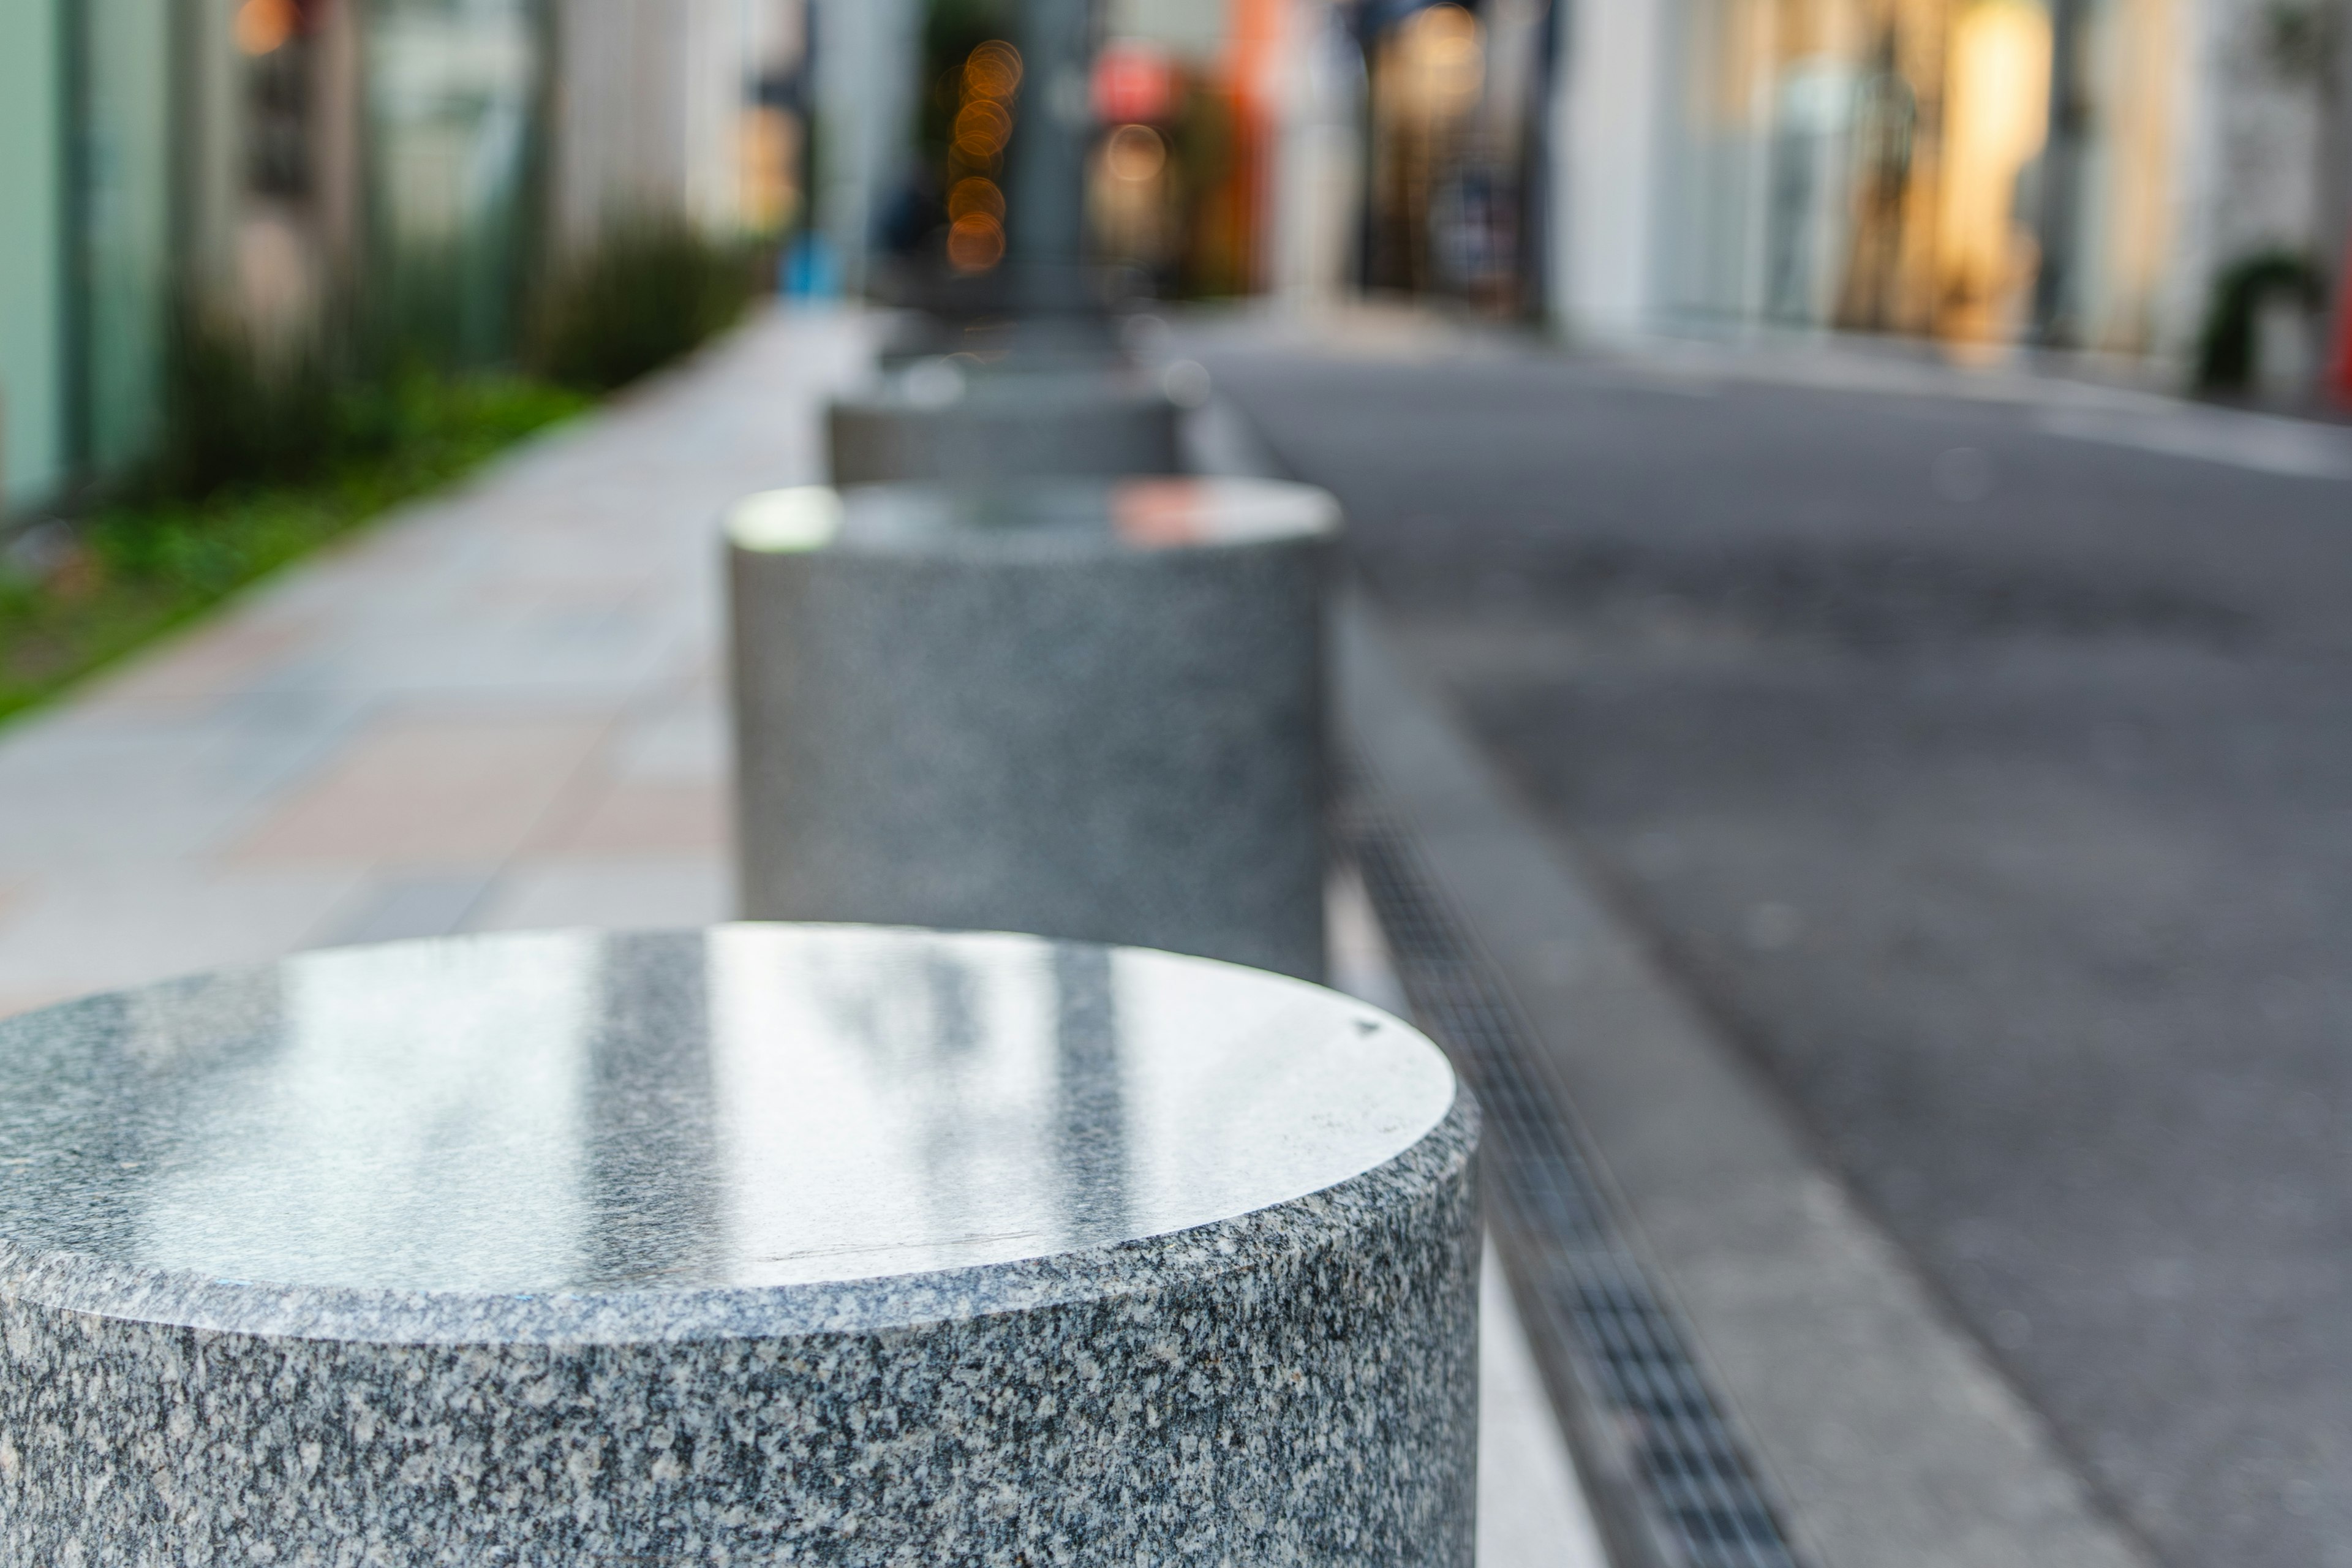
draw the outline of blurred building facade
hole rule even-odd
[[[193,311],[231,321],[263,342],[312,339],[334,326],[397,337],[405,352],[459,365],[510,358],[522,331],[529,279],[622,224],[683,219],[715,236],[780,230],[791,218],[801,190],[802,123],[793,92],[803,42],[802,0],[15,0],[0,16],[0,512],[38,507],[133,468],[156,437],[176,325]]]
[[[1022,242],[1021,169],[1043,128],[1084,142],[1085,246],[1135,294],[1319,300],[1367,290],[1440,297],[1592,337],[1666,329],[1875,332],[1992,348],[2035,342],[2180,363],[2193,357],[2232,278],[2265,375],[2288,386],[2352,360],[2344,262],[2352,223],[2352,0],[16,0],[0,12],[0,509],[18,512],[134,466],[162,419],[174,315],[199,307],[290,340],[355,310],[457,363],[512,354],[530,276],[626,223],[682,218],[714,235],[814,226],[824,278],[863,290],[908,256],[950,271],[1007,266]],[[971,49],[1020,43],[1054,16],[1087,34],[1091,71],[1055,67],[973,98]],[[993,141],[955,129],[965,113],[1000,126]],[[2309,307],[2328,288],[2332,327]]]
[[[2309,381],[2318,374],[2330,334],[2312,301],[2341,279],[2352,218],[2352,0],[1097,0],[1090,189],[1095,252],[1163,293],[1312,297],[1364,289],[1454,297],[1496,313],[1544,316],[1586,336],[1668,329],[1874,332],[1993,350],[2031,343],[2180,364],[2193,358],[2231,279],[2259,291],[2265,360]],[[909,183],[944,189],[919,141],[920,96],[949,62],[923,54],[940,16],[988,17],[1012,41],[1040,0],[820,0],[830,236],[856,285],[891,226]],[[940,207],[928,243],[939,251],[950,219]],[[1034,83],[1013,108],[1026,118],[1040,101]]]
[[[2034,342],[2133,354],[2185,355],[2198,336],[2216,276],[2266,252],[2302,256],[2322,273],[2340,273],[2352,195],[2344,88],[2352,81],[2343,7],[2333,0],[1620,0],[1580,8],[1564,54],[1567,245],[1555,287],[1566,316],[1603,329],[1667,319],[1890,331],[1984,343]]]

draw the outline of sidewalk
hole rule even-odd
[[[824,389],[858,363],[864,329],[850,317],[773,316],[689,366],[494,465],[465,488],[403,509],[350,542],[277,577],[190,633],[0,736],[0,1013],[193,969],[267,960],[295,948],[475,930],[570,924],[656,926],[703,922],[730,914],[714,517],[744,491],[818,478],[815,408]]]
[[[501,928],[688,926],[732,918],[717,514],[746,491],[822,479],[819,410],[826,393],[863,370],[873,321],[844,315],[771,315],[681,370],[494,465],[464,488],[403,509],[343,546],[292,568],[184,635],[0,734],[0,1014],[197,969],[268,961],[296,949]],[[1501,1275],[1490,1261],[1483,1296],[1481,1568],[1600,1568],[1591,1526]],[[1339,978],[1370,999],[1395,1005],[1395,984],[1359,888],[1335,907]]]

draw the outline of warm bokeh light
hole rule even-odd
[[[1097,116],[1108,123],[1160,120],[1172,110],[1177,90],[1175,63],[1164,47],[1145,40],[1116,39],[1106,45],[1097,59],[1091,94]]]
[[[1402,107],[1423,115],[1441,117],[1460,113],[1477,99],[1484,83],[1484,60],[1479,23],[1461,5],[1447,3],[1427,7],[1400,27],[1396,47],[1401,68],[1394,85],[1404,100]]]
[[[1110,497],[1114,530],[1122,542],[1138,548],[1159,549],[1202,543],[1206,536],[1202,526],[1207,491],[1199,479],[1129,479],[1114,486]]]
[[[1166,165],[1168,155],[1166,144],[1157,131],[1147,125],[1133,123],[1118,126],[1110,135],[1104,153],[1107,170],[1115,178],[1133,183],[1155,179]]]
[[[972,163],[987,163],[1001,154],[1010,138],[1013,127],[1012,116],[999,102],[981,98],[966,104],[959,112],[954,122],[953,147],[958,153]]]
[[[788,226],[797,214],[799,205],[800,122],[796,117],[774,106],[755,106],[742,112],[738,132],[742,184],[742,207],[745,227],[755,233],[777,233]]]
[[[957,182],[948,196],[947,209],[950,221],[975,214],[995,220],[1002,220],[1005,211],[1005,202],[1002,190],[992,181],[982,176],[970,176]]]
[[[964,69],[965,92],[977,100],[1009,100],[1021,83],[1023,68],[1020,54],[1011,44],[993,39],[976,47],[968,58]]]
[[[294,31],[298,17],[295,0],[244,0],[234,17],[234,36],[239,50],[249,56],[265,56],[282,47]]]
[[[1945,120],[1940,241],[1946,331],[1957,339],[1990,341],[2005,336],[2030,281],[2035,258],[2032,234],[2019,219],[2017,195],[2020,177],[2045,142],[2053,38],[2047,14],[2024,0],[1979,0],[1963,12],[1953,32]]]
[[[989,270],[1002,260],[1005,247],[1004,231],[998,219],[982,212],[972,212],[956,219],[950,227],[946,249],[950,262],[959,272],[974,273]]]

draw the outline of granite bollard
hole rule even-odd
[[[965,368],[962,355],[922,360],[886,374],[874,389],[835,400],[827,410],[830,475],[836,485],[927,480],[978,481],[1058,475],[1109,477],[1129,474],[1174,474],[1181,468],[1179,429],[1183,404],[1200,393],[1197,366],[1177,372],[1172,388],[1139,371],[1117,367],[1010,369]]]
[[[531,932],[333,951],[71,1003],[0,1023],[0,1562],[23,1565],[337,1563],[579,1568],[585,1564],[1293,1563],[1472,1568],[1475,1405],[1475,1111],[1434,1047],[1394,1018],[1310,984],[1194,959],[1007,935],[748,924],[668,933]]]
[[[1338,504],[1320,489],[1255,480],[1035,481],[985,489],[893,486],[767,491],[729,514],[741,908],[751,917],[1009,930],[1193,953],[1319,979],[1323,961],[1323,603]]]

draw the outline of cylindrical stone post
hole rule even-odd
[[[966,371],[954,359],[931,359],[890,373],[872,390],[835,400],[827,411],[830,473],[835,485],[940,480],[963,483],[1058,475],[1104,477],[1178,473],[1181,468],[1181,406],[1165,387],[1139,372],[1114,368]]]
[[[1339,521],[1336,501],[1312,488],[1249,480],[1045,481],[977,492],[915,486],[769,492],[740,503],[729,516],[741,909],[751,919],[849,921],[1014,931],[1202,954],[1314,979],[1322,973],[1324,752],[1322,648],[1328,551]]]
[[[672,933],[529,932],[333,950],[0,1020],[0,1563],[29,1568],[666,1564],[892,1568],[902,1563],[1472,1568],[1477,1392],[1475,1112],[1436,1048],[1404,1024],[1319,987],[1200,961],[1016,936],[741,925]]]

